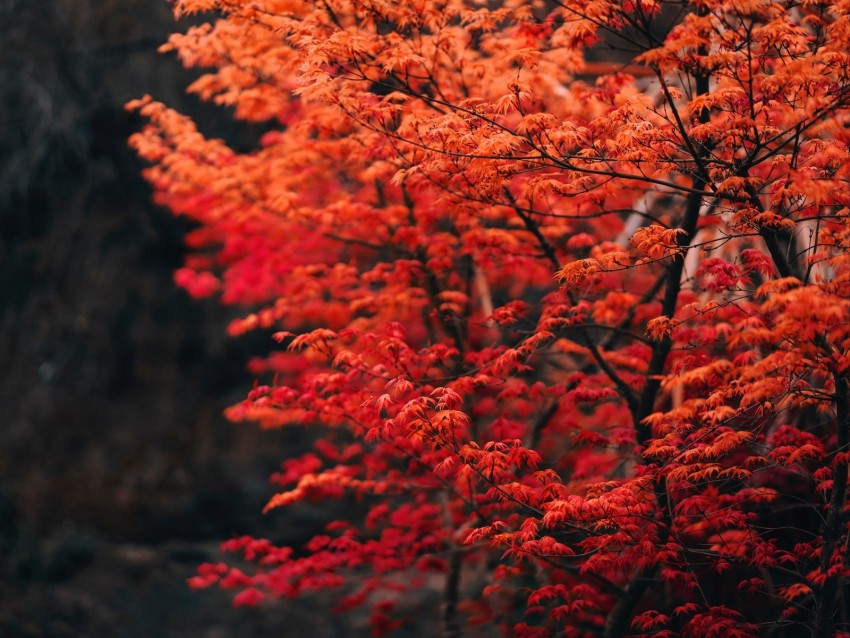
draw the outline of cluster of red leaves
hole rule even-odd
[[[314,451],[284,462],[267,511],[301,502],[356,498],[360,510],[297,549],[243,537],[224,544],[253,568],[204,565],[190,584],[237,589],[237,605],[342,587],[341,609],[371,603],[376,633],[390,631],[406,620],[394,603],[400,592],[444,576],[442,626],[452,636],[462,622],[485,623],[517,636],[777,636],[827,636],[850,630],[843,606],[850,569],[847,498],[850,422],[850,6],[847,2],[739,0],[490,2],[447,0],[177,0],[178,15],[215,10],[215,20],[174,36],[166,46],[188,65],[211,67],[189,90],[234,110],[236,118],[270,122],[259,149],[242,154],[200,134],[189,119],[148,98],[130,104],[151,121],[133,140],[161,203],[198,223],[187,241],[194,252],[176,278],[191,294],[251,308],[230,331],[268,330],[282,346],[252,368],[269,379],[227,414],[268,427],[301,426],[320,432]],[[585,58],[598,55],[597,42],[618,49],[622,63],[589,80]]]

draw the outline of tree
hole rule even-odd
[[[192,585],[235,588],[237,605],[346,585],[341,609],[370,603],[375,631],[390,631],[406,620],[392,608],[398,591],[419,585],[411,574],[441,574],[443,635],[458,636],[467,623],[485,623],[517,636],[830,636],[850,633],[848,467],[850,449],[850,6],[847,2],[732,0],[486,2],[450,0],[177,0],[177,15],[214,10],[212,21],[172,37],[165,47],[191,66],[212,67],[189,90],[232,109],[236,118],[269,124],[258,148],[243,154],[199,133],[190,120],[147,97],[130,105],[151,121],[131,142],[153,166],[146,173],[161,203],[199,223],[187,240],[193,251],[176,280],[193,294],[251,308],[230,331],[270,330],[281,346],[253,368],[266,379],[227,415],[271,427],[307,426],[319,433],[313,452],[284,461],[268,511],[305,500],[331,501],[356,496],[358,514],[334,522],[302,548],[277,547],[265,540],[238,538],[223,543],[254,566],[204,565]]]

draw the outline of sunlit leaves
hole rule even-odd
[[[796,623],[830,623],[828,589],[846,577],[847,416],[850,399],[850,133],[850,36],[847,7],[839,3],[708,0],[675,2],[590,0],[562,3],[364,0],[179,0],[179,16],[215,10],[214,19],[172,37],[164,48],[204,72],[189,90],[267,128],[254,151],[240,152],[202,134],[191,120],[146,97],[130,105],[150,122],[130,141],[144,159],[158,202],[197,224],[186,239],[191,252],[175,279],[194,296],[215,296],[241,310],[230,333],[267,332],[278,345],[249,368],[261,381],[226,415],[270,427],[304,427],[315,441],[312,450],[283,462],[266,510],[324,502],[351,505],[300,550],[245,538],[224,544],[255,567],[203,566],[189,584],[232,589],[240,606],[351,584],[339,609],[368,605],[378,635],[403,625],[395,601],[416,573],[440,574],[462,585],[444,607],[516,636],[752,636]],[[616,48],[617,63],[599,59],[606,47]]]

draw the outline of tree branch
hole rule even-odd
[[[840,463],[835,466],[833,478],[833,489],[823,533],[823,544],[821,548],[821,570],[825,575],[830,568],[835,551],[842,534],[845,515],[844,510],[848,481],[848,464]],[[821,596],[816,598],[815,620],[811,634],[812,638],[828,638],[833,635],[834,623],[837,606],[839,575],[827,576],[821,590]],[[850,386],[845,378],[836,376],[836,386],[835,399],[837,406],[836,428],[837,440],[836,450],[845,450],[850,442]]]

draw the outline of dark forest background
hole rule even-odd
[[[200,562],[217,559],[217,543],[239,533],[296,543],[315,532],[319,517],[307,508],[265,518],[259,511],[272,492],[266,479],[285,455],[306,444],[298,431],[268,432],[224,421],[221,410],[244,397],[252,382],[244,363],[268,347],[265,334],[235,341],[225,336],[225,325],[237,312],[192,300],[173,284],[172,273],[181,263],[187,223],[152,205],[140,163],[127,146],[127,137],[143,123],[123,110],[125,101],[149,93],[195,118],[203,131],[247,149],[261,131],[233,122],[228,113],[183,94],[194,74],[155,50],[177,26],[166,0],[0,0],[0,327],[0,370],[0,637],[219,637],[355,635],[365,633],[359,621],[333,619],[325,611],[331,600],[285,603],[258,610],[233,610],[223,591],[191,592],[185,583]]]

